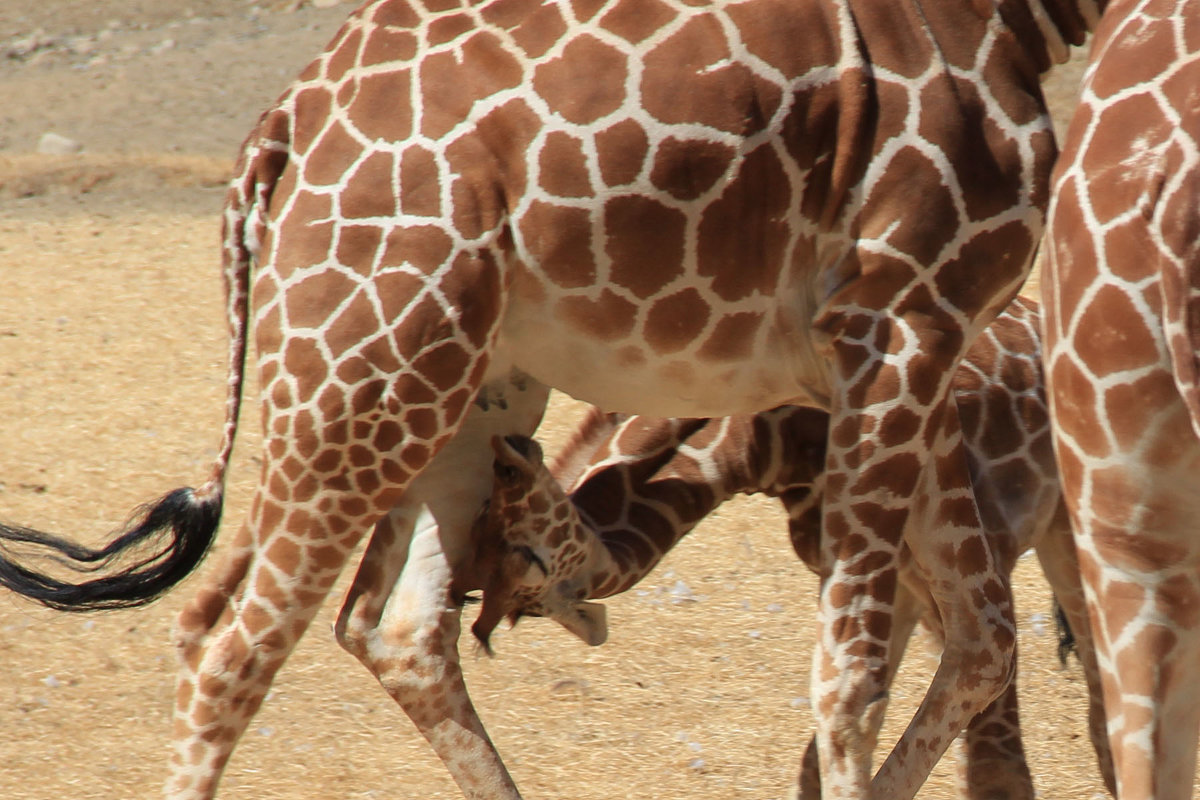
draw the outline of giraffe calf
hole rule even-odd
[[[484,590],[482,611],[472,630],[483,645],[501,619],[531,615],[552,617],[589,644],[600,644],[607,636],[602,605],[586,601],[627,591],[650,572],[666,552],[716,507],[736,494],[763,493],[780,499],[788,513],[790,540],[797,555],[825,581],[829,575],[820,562],[821,508],[828,415],[812,408],[785,406],[765,412],[714,419],[672,419],[592,413],[551,468],[544,466],[538,443],[525,437],[495,438],[495,484],[490,502],[474,527],[475,563],[462,569],[461,586]],[[1041,377],[1036,305],[1020,298],[973,347],[956,376],[954,388],[968,446],[974,493],[996,562],[1007,579],[1021,553],[1032,547],[1079,640],[1079,654],[1088,680],[1090,732],[1102,773],[1111,791],[1112,781],[1098,678],[1071,535],[1057,484]],[[962,791],[969,798],[1030,798],[1034,796],[1020,735],[1015,682],[968,725],[959,743],[964,749]],[[929,577],[905,545],[890,635],[889,680],[893,676],[918,620],[945,644]],[[820,796],[816,751],[810,744],[801,776],[802,797]],[[858,557],[871,558],[865,542]]]

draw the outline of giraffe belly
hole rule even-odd
[[[608,411],[677,417],[710,417],[765,410],[786,403],[823,406],[826,395],[823,365],[814,357],[806,337],[794,337],[789,349],[783,341],[744,358],[718,361],[708,359],[687,350],[667,356],[652,352],[644,343],[628,342],[608,343],[581,335],[562,325],[544,322],[535,326],[507,326],[499,344],[508,361],[540,382]]]

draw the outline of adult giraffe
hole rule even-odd
[[[1112,5],[1098,31],[1078,110],[1072,120],[1057,178],[1045,274],[1047,372],[1064,493],[1073,519],[1101,669],[1119,797],[1123,800],[1165,800],[1192,797],[1200,713],[1194,673],[1200,663],[1200,331],[1200,63],[1200,3],[1121,0]]]
[[[965,349],[1019,288],[1041,229],[1054,146],[1038,78],[1095,23],[1104,0],[749,0],[706,4],[672,0],[423,0],[376,0],[363,5],[250,134],[227,203],[225,257],[233,362],[225,440],[209,483],[170,494],[110,547],[94,553],[27,529],[8,529],[8,538],[54,546],[79,559],[109,559],[167,527],[176,538],[116,575],[74,585],[13,565],[7,585],[62,608],[136,603],[170,587],[200,558],[217,524],[252,321],[266,431],[259,491],[222,570],[182,615],[172,797],[211,797],[236,741],[364,533],[394,509],[371,543],[339,624],[341,637],[404,706],[446,678],[416,656],[455,627],[446,602],[451,565],[466,558],[469,518],[491,486],[490,441],[495,433],[532,433],[551,385],[609,409],[673,416],[715,416],[804,401],[831,412],[821,563],[843,590],[821,595],[823,633],[813,669],[823,785],[830,797],[910,797],[947,744],[939,732],[963,724],[1008,682],[1013,624],[1003,582],[982,539],[948,381]],[[930,691],[936,700],[922,705],[902,743],[871,780],[874,719],[882,710],[899,537],[909,515],[942,554],[933,588],[949,644]],[[517,792],[471,709],[414,716],[470,796],[517,797]],[[865,542],[883,557],[868,564],[854,558]],[[977,666],[969,686],[957,686],[964,660]]]

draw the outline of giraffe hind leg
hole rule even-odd
[[[483,388],[488,401],[476,403],[453,439],[410,486],[401,503],[379,522],[335,626],[339,642],[363,663],[427,738],[467,797],[494,800],[520,797],[472,704],[461,671],[458,647],[462,609],[454,592],[477,587],[451,587],[461,578],[454,568],[473,565],[469,528],[490,493],[493,479],[491,437],[500,434],[532,435],[548,399],[548,388],[516,373]]]
[[[447,320],[441,309],[429,304],[421,307],[429,318],[406,319],[420,338],[416,355],[399,372],[388,371],[389,359],[370,361],[382,348],[364,348],[338,370],[330,369],[321,350],[305,339],[276,338],[259,322],[260,364],[265,431],[262,472],[247,526],[227,566],[179,618],[181,668],[176,701],[172,774],[167,793],[176,800],[210,798],[237,741],[265,697],[271,681],[315,615],[357,544],[453,436],[484,379],[489,357]],[[400,325],[392,336],[399,341],[408,331]],[[422,359],[422,353],[446,356]],[[495,325],[493,317],[480,324]]]

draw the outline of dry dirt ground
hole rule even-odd
[[[330,36],[350,7],[315,8],[306,2],[223,0],[0,0],[0,516],[95,541],[138,503],[205,477],[219,435],[226,356],[216,246],[220,185],[240,141],[262,109]],[[468,680],[481,712],[518,782],[529,798],[776,798],[786,793],[812,725],[807,698],[815,584],[787,547],[782,514],[769,501],[747,500],[723,507],[636,591],[609,603],[611,640],[589,650],[549,624],[535,619],[497,637],[495,660],[467,657]],[[156,798],[164,775],[175,666],[168,628],[195,580],[149,609],[84,617],[56,614],[0,594],[0,796],[7,798]],[[409,722],[329,633],[333,601],[281,673],[228,768],[222,796],[266,798],[458,798],[456,789]],[[1084,729],[1084,682],[1076,666],[1058,667],[1047,591],[1032,559],[1025,559],[1017,576],[1022,699],[1029,760],[1042,798],[1090,798],[1102,792]],[[915,642],[896,690],[884,741],[894,741],[937,663],[925,639]],[[256,471],[257,424],[253,410],[245,415],[223,535],[242,518]],[[558,397],[541,435],[551,451],[580,407]],[[954,797],[954,760],[946,758],[921,794],[925,799]],[[78,156],[45,156],[34,151],[46,131],[70,137],[84,147]],[[1060,109],[1068,110],[1079,70],[1076,63],[1051,87]]]

